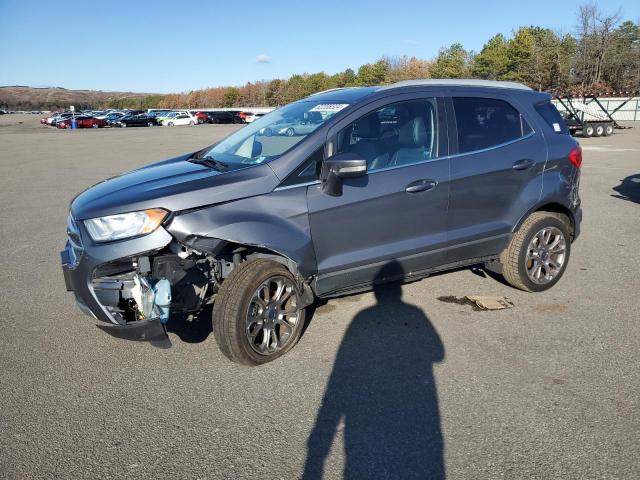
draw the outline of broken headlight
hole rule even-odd
[[[156,208],[134,212],[113,215],[85,220],[84,223],[87,230],[92,239],[97,242],[104,242],[133,237],[150,233],[157,229],[168,214],[166,210]]]

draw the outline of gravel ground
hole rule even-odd
[[[0,372],[0,478],[228,478],[293,479],[307,473],[308,478],[395,478],[512,478],[569,479],[640,478],[639,274],[640,184],[630,177],[640,175],[640,128],[618,131],[610,138],[582,139],[584,162],[581,189],[585,218],[565,276],[553,290],[538,295],[516,291],[477,270],[466,269],[436,276],[395,289],[335,299],[318,306],[299,345],[286,356],[266,366],[250,369],[231,364],[220,354],[207,324],[170,334],[174,347],[166,350],[110,337],[79,311],[64,287],[58,253],[64,245],[68,203],[76,193],[100,180],[140,165],[203,147],[237,127],[215,126],[59,131],[38,125],[35,116],[0,116],[0,240],[2,244]],[[484,312],[438,300],[442,295],[505,295],[515,304],[511,310]]]

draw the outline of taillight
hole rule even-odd
[[[580,169],[582,164],[582,150],[580,146],[579,145],[573,148],[572,148],[568,156],[569,161],[577,168]]]

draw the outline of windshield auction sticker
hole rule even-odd
[[[347,107],[350,104],[319,104],[308,111],[313,112],[338,112]]]

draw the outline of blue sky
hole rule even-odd
[[[179,92],[212,86],[235,85],[262,79],[285,78],[294,73],[325,71],[332,73],[373,61],[384,55],[413,55],[423,58],[432,58],[441,46],[460,41],[467,49],[479,50],[487,39],[499,32],[507,34],[518,27],[532,24],[570,32],[575,28],[577,7],[585,1],[559,0],[538,0],[534,2],[462,0],[435,1],[373,0],[356,2],[327,0],[319,1],[262,0],[210,1],[67,0],[59,1],[0,0],[0,85],[62,86],[68,88],[157,92]],[[599,0],[598,5],[606,13],[621,8],[624,19],[640,20],[640,0]]]

